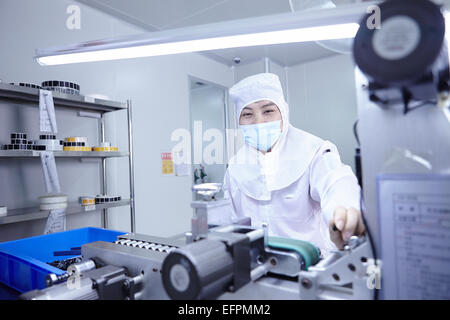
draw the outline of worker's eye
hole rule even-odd
[[[269,114],[275,111],[270,109],[269,110],[265,110],[264,113],[265,114]]]
[[[242,113],[242,117],[247,117],[252,116],[252,113]]]

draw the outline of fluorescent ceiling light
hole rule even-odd
[[[44,56],[36,58],[41,65],[56,65],[74,63],[100,61],[146,57],[182,53],[214,50],[241,47],[278,44],[335,39],[352,38],[356,35],[359,25],[355,23],[345,24],[278,31],[231,36],[172,42],[157,44],[141,45],[129,47],[83,52]]]
[[[305,12],[293,13],[231,21],[213,24],[156,32],[152,32],[128,38],[93,41],[69,46],[38,50],[36,58],[41,65],[57,65],[75,63],[157,56],[181,53],[206,51],[242,47],[337,39],[354,38],[359,28],[358,20],[364,15],[367,4],[363,6],[355,6],[353,3],[352,7],[327,9]]]

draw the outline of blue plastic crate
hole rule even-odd
[[[66,272],[46,263],[74,257],[77,255],[54,256],[54,251],[65,251],[75,247],[80,247],[84,244],[97,241],[114,242],[118,236],[127,233],[125,232],[89,227],[45,235],[32,237],[8,242],[0,243],[0,281],[12,288],[20,292],[25,292],[36,289],[42,289],[46,287],[45,281],[47,274],[52,273],[59,275]]]

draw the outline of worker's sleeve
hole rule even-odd
[[[238,218],[237,219],[236,207],[234,201],[233,192],[229,174],[228,170],[226,170],[224,177],[223,187],[224,195],[224,199],[229,199],[231,203],[230,207],[231,211],[231,220],[235,222]]]
[[[327,141],[319,150],[312,162],[310,173],[310,194],[312,199],[320,203],[327,225],[333,217],[335,209],[340,206],[347,208],[352,207],[360,211],[360,188],[357,179],[352,170],[351,167],[342,163],[337,149],[335,145]]]

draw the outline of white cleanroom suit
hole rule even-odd
[[[249,104],[262,100],[268,100],[274,102],[281,112],[283,123],[281,136],[270,151],[265,154],[246,144],[231,158],[224,179],[225,197],[231,199],[233,220],[250,216],[253,226],[260,227],[264,221],[269,225],[269,235],[293,238],[313,242],[325,256],[336,247],[330,239],[328,225],[337,207],[354,208],[360,210],[359,201],[360,188],[356,178],[350,167],[342,163],[336,146],[313,135],[292,126],[289,122],[289,109],[284,97],[280,81],[275,74],[263,73],[246,78],[235,85],[228,91],[236,107],[237,119],[239,119],[242,109]]]

